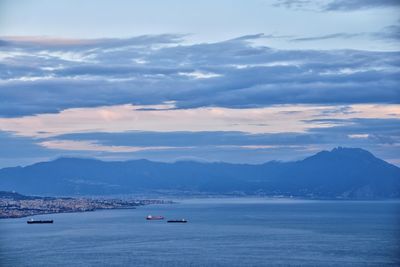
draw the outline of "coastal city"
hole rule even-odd
[[[169,201],[155,199],[151,200],[123,199],[88,198],[67,198],[45,197],[38,197],[24,196],[16,193],[6,192],[0,192],[0,218],[17,218],[43,214],[74,212],[82,212],[93,211],[103,209],[133,209],[139,206],[153,204],[163,204],[172,203]]]

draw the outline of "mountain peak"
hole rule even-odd
[[[205,163],[185,162],[165,163],[142,160],[111,162],[105,162],[94,159],[64,158],[44,163],[40,163],[22,168],[10,168],[0,170],[0,186],[1,190],[15,191],[26,194],[53,195],[70,195],[95,194],[95,195],[140,193],[161,191],[166,192],[196,192],[226,194],[233,192],[242,192],[246,194],[257,194],[261,192],[266,195],[278,195],[308,197],[335,198],[400,198],[400,169],[397,167],[377,158],[364,149],[336,147],[330,151],[322,151],[304,160],[295,162],[262,164],[258,165],[238,164]]]
[[[341,146],[334,148],[330,151],[326,151],[326,150],[319,152],[316,154],[305,159],[304,161],[335,160],[341,160],[345,161],[354,160],[367,160],[382,161],[374,156],[373,154],[366,150],[359,148],[354,148],[340,147]]]
[[[341,146],[333,148],[330,152],[333,153],[341,154],[346,153],[356,153],[360,155],[373,156],[373,154],[368,151],[361,148],[356,148],[342,147]]]

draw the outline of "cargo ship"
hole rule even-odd
[[[53,220],[37,220],[31,219],[26,222],[29,224],[52,224],[53,222]]]
[[[146,218],[146,220],[164,220],[164,217],[162,216],[156,216],[148,215]]]
[[[187,220],[183,219],[171,219],[173,220],[169,220],[166,222],[171,223],[187,223]]]

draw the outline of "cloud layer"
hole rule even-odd
[[[321,11],[342,11],[346,12],[366,9],[381,8],[400,8],[400,2],[396,0],[325,0],[321,1],[301,0],[276,0],[274,6],[282,6],[287,8],[300,9],[312,8],[316,8]]]
[[[88,40],[37,38],[6,38],[1,42],[0,89],[0,116],[9,117],[47,113],[55,113],[68,108],[106,106],[126,104],[142,105],[161,104],[167,101],[174,101],[177,108],[194,108],[215,106],[233,108],[260,107],[278,104],[319,104],[334,103],[343,104],[366,103],[398,103],[400,98],[399,85],[399,52],[374,52],[347,50],[325,51],[302,50],[302,51],[272,49],[264,46],[255,46],[249,41],[263,37],[259,35],[247,36],[222,42],[187,45],[181,44],[182,35],[161,35],[159,36],[143,36],[126,39],[98,39]]]
[[[186,159],[239,162],[263,162],[274,159],[290,160],[299,159],[322,149],[329,149],[337,145],[363,147],[396,164],[400,163],[398,148],[400,144],[400,85],[400,52],[381,52],[349,50],[280,50],[256,44],[258,40],[272,37],[260,34],[250,35],[215,43],[188,44],[183,42],[186,36],[168,34],[119,39],[73,39],[18,37],[3,38],[0,44],[0,140],[2,147],[0,153],[1,167],[16,161],[24,163],[65,155],[117,159],[145,158],[167,161]],[[294,42],[306,42],[315,39],[354,38],[354,36],[339,34],[300,38],[285,36]],[[396,38],[396,26],[376,35],[367,34],[375,38]]]
[[[324,105],[320,106],[314,105],[280,105],[261,108],[243,108],[239,109],[215,107],[204,108],[176,109],[173,103],[168,104],[143,106],[122,105],[108,107],[68,109],[56,114],[46,114],[16,118],[0,118],[0,130],[14,133],[20,136],[25,136],[37,138],[43,138],[75,133],[94,132],[116,132],[139,131],[165,132],[188,131],[196,132],[201,131],[240,131],[254,134],[259,133],[305,132],[313,128],[324,128],[332,126],[351,124],[353,119],[375,119],[379,120],[400,118],[400,108],[396,105],[370,105],[362,104],[347,106]]]
[[[173,161],[183,159],[190,159],[214,161],[247,162],[263,162],[274,159],[289,160],[299,159],[322,149],[329,149],[337,145],[366,148],[373,151],[391,162],[398,163],[398,148],[400,144],[400,109],[398,105],[374,105],[360,104],[348,106],[326,105],[281,105],[262,108],[252,108],[234,109],[217,107],[209,108],[175,109],[173,102],[162,105],[142,106],[125,105],[106,107],[69,109],[56,114],[45,114],[15,118],[0,118],[0,131],[10,133],[4,136],[2,142],[13,144],[4,148],[0,156],[9,159],[11,150],[28,155],[37,149],[39,155],[51,157],[62,155],[97,157],[105,159],[128,159],[145,157],[154,160]]]

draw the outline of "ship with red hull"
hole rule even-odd
[[[146,220],[164,220],[164,217],[162,216],[158,216],[148,215],[146,218]]]

